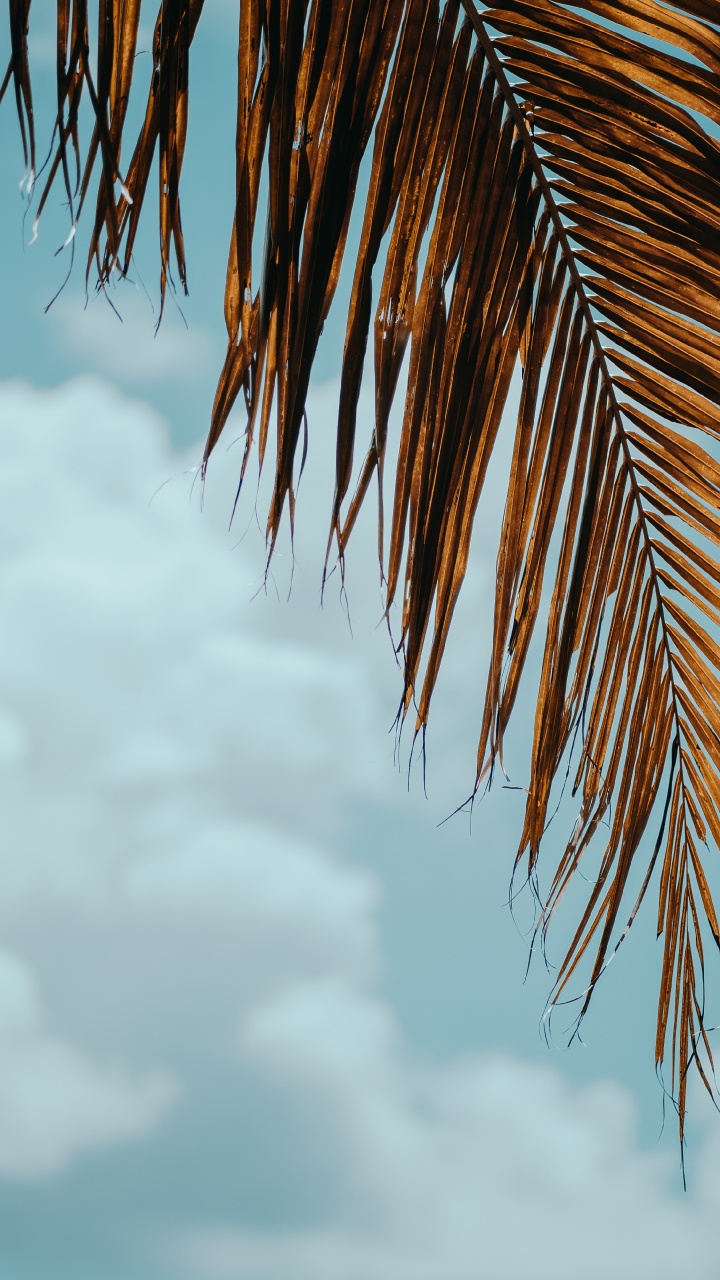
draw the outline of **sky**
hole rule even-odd
[[[496,788],[473,814],[442,822],[471,791],[494,576],[493,530],[501,513],[503,448],[479,518],[474,553],[435,705],[428,744],[427,785],[391,732],[401,686],[380,609],[372,509],[360,523],[349,559],[347,607],[332,584],[320,604],[342,324],[329,323],[309,396],[310,456],[300,493],[295,564],[284,544],[264,589],[263,499],[249,491],[229,529],[243,422],[238,416],[215,454],[203,494],[196,472],[222,350],[222,283],[232,201],[233,4],[217,1],[201,26],[191,68],[193,101],[183,208],[192,293],[153,336],[153,309],[140,286],[118,294],[123,324],[101,298],[84,309],[82,264],[47,315],[43,309],[62,279],[63,208],[50,209],[33,247],[17,189],[23,165],[7,101],[0,131],[0,229],[5,250],[0,359],[0,805],[0,1280],[488,1280],[654,1277],[716,1277],[720,1124],[692,1094],[687,1195],[682,1192],[672,1113],[665,1123],[652,1063],[658,954],[650,921],[640,921],[596,997],[582,1036],[568,1051],[561,1018],[549,1047],[540,1025],[551,977],[536,956],[526,981],[531,907],[521,893],[513,916],[506,905],[523,793]],[[532,722],[532,688],[524,689],[510,754],[514,784],[522,785],[523,745]],[[38,87],[41,102],[52,43],[37,25]],[[151,241],[138,273],[152,298],[155,272]],[[360,436],[372,430],[371,390],[363,390]]]

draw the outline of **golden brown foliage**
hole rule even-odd
[[[405,715],[413,704],[423,729],[467,562],[473,523],[514,371],[522,367],[522,391],[498,555],[492,652],[477,760],[478,786],[490,780],[502,746],[541,605],[546,573],[551,596],[536,711],[525,822],[518,856],[534,874],[555,780],[573,746],[577,823],[555,872],[538,927],[543,932],[593,840],[601,845],[600,865],[552,995],[563,1000],[582,959],[590,961],[581,1012],[657,872],[659,933],[664,937],[655,1061],[670,1055],[682,1136],[688,1068],[694,1060],[708,1085],[712,1059],[703,1020],[703,936],[720,938],[703,859],[715,859],[720,841],[720,460],[720,143],[720,12],[714,0],[581,0],[515,0],[493,8],[462,0],[241,0],[239,33],[236,198],[224,303],[229,345],[213,409],[206,461],[242,391],[248,420],[243,472],[255,438],[262,463],[275,416],[275,480],[268,523],[271,553],[286,505],[292,520],[298,448],[305,431],[305,401],[318,340],[336,290],[362,158],[373,151],[347,324],[339,410],[331,540],[341,556],[373,476],[380,480],[380,547],[383,555],[382,480],[391,407],[407,352],[409,367],[384,571],[388,608],[400,599]],[[59,0],[55,151],[39,206],[60,173],[75,222],[90,192],[97,193],[88,267],[95,261],[101,286],[129,266],[154,156],[159,156],[161,288],[164,297],[172,245],[183,285],[185,269],[178,191],[186,136],[188,53],[204,0],[163,0],[155,29],[153,71],[145,119],[128,167],[121,169],[121,143],[133,71],[141,0],[100,0],[95,72],[89,55],[87,0]],[[28,169],[35,171],[35,145],[26,37],[30,0],[10,0],[11,60],[4,87],[13,82]],[[356,491],[350,500],[359,387],[372,329],[376,422]],[[251,270],[263,172],[268,184],[260,287]],[[86,89],[96,126],[84,148],[78,138],[78,104]],[[624,903],[641,860],[641,888],[631,912]]]

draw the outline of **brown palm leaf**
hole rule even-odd
[[[720,12],[713,0],[581,0],[517,0],[492,8],[463,0],[240,0],[235,207],[225,297],[228,350],[213,409],[206,462],[242,390],[249,419],[242,473],[255,438],[262,463],[273,419],[275,480],[268,523],[271,554],[286,505],[291,516],[312,360],[337,286],[363,155],[372,147],[372,163],[348,315],[340,396],[331,536],[341,560],[356,516],[375,475],[381,490],[390,410],[408,350],[409,366],[386,560],[387,608],[401,599],[400,643],[404,660],[403,717],[414,704],[423,730],[468,557],[473,521],[515,370],[522,365],[522,391],[498,553],[492,653],[478,752],[477,786],[490,781],[503,744],[548,579],[551,595],[535,720],[526,815],[518,856],[534,874],[555,780],[571,754],[579,814],[541,913],[542,934],[592,842],[600,845],[600,864],[551,998],[564,1001],[583,961],[589,965],[580,1014],[657,873],[663,951],[656,1047],[658,1067],[669,1053],[682,1135],[689,1065],[695,1062],[709,1089],[712,1060],[703,1014],[704,934],[720,937],[703,861],[720,845],[720,461]],[[164,296],[174,246],[181,283],[186,279],[178,192],[187,121],[188,55],[203,0],[163,0],[157,20],[152,78],[144,124],[127,168],[122,170],[121,143],[134,62],[141,0],[100,0],[96,65],[89,56],[87,0],[59,0],[55,153],[40,204],[60,172],[76,219],[100,160],[90,254],[102,284],[128,269],[154,156],[159,155],[161,290]],[[34,171],[34,137],[26,36],[30,0],[10,0],[11,58],[5,84],[14,83],[29,171]],[[376,422],[354,496],[350,497],[359,388],[372,327]],[[263,171],[268,190],[260,285],[251,273]],[[78,106],[87,89],[95,130],[83,151],[78,138]],[[641,890],[630,911],[626,903],[640,864]]]

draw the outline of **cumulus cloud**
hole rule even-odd
[[[288,964],[326,971],[344,963],[357,972],[374,972],[376,965],[375,913],[380,894],[376,878],[363,868],[345,865],[322,848],[295,841],[264,824],[229,822],[208,824],[187,836],[180,835],[170,848],[135,862],[128,872],[123,887],[128,903],[155,917],[174,918],[196,925],[205,921],[227,921],[241,934],[243,951],[271,950],[274,954],[267,967],[286,973]]]
[[[687,1271],[705,1280],[716,1276],[715,1225],[720,1188],[716,1167],[706,1154],[695,1194],[683,1202],[671,1192],[672,1162],[668,1156],[639,1150],[634,1131],[634,1107],[626,1092],[610,1081],[582,1089],[571,1088],[556,1069],[521,1062],[506,1054],[466,1055],[445,1066],[429,1065],[406,1053],[391,1008],[350,980],[334,977],[292,985],[246,1020],[241,1034],[242,1051],[312,1105],[313,1124],[334,1145],[345,1197],[332,1222],[275,1232],[215,1227],[182,1234],[174,1254],[187,1274],[231,1280],[472,1280],[516,1280],[530,1274],[542,1280],[607,1280],[635,1280],[641,1275],[670,1280]]]
[[[5,833],[0,855],[0,921],[33,929],[33,920],[104,919],[109,939],[129,929],[133,920],[197,931],[220,925],[238,933],[246,973],[258,973],[255,994],[292,969],[311,974],[339,966],[369,975],[376,967],[378,882],[368,871],[342,862],[332,848],[348,798],[384,794],[383,768],[368,748],[377,729],[379,704],[367,659],[313,647],[306,635],[269,634],[260,608],[251,606],[259,567],[227,537],[226,493],[218,494],[216,518],[210,493],[204,516],[188,502],[193,474],[168,448],[164,425],[150,409],[89,378],[51,392],[5,384],[0,395],[0,583],[5,623],[0,636],[0,789]],[[136,1081],[104,1068],[44,1032],[30,978],[5,965],[6,990],[24,991],[26,1037],[5,1056],[0,1083],[0,1166],[7,1174],[60,1169],[76,1149],[145,1131],[171,1099],[167,1080],[152,1077]]]
[[[170,301],[159,329],[155,331],[157,318],[149,301],[140,290],[123,289],[114,300],[115,310],[102,293],[91,298],[86,306],[78,296],[59,296],[48,314],[55,328],[56,340],[62,351],[82,361],[84,367],[115,377],[130,385],[142,385],[172,379],[188,383],[206,370],[219,359],[209,335],[196,325],[188,329]]]
[[[99,1064],[47,1028],[33,973],[17,957],[6,951],[0,951],[0,1176],[25,1179],[59,1172],[79,1152],[115,1142],[139,1138],[153,1128],[177,1098],[177,1084],[165,1072],[134,1076],[120,1066]]]
[[[217,453],[202,514],[189,500],[193,459],[173,457],[158,416],[97,380],[83,379],[48,393],[15,384],[0,388],[0,597],[0,790],[5,835],[0,853],[0,928],[101,927],[107,950],[96,959],[100,1008],[106,1003],[102,966],[112,945],[134,962],[125,999],[137,1007],[151,982],[180,1007],[181,1027],[171,1035],[152,1006],[152,1027],[175,1077],[181,1077],[201,1020],[239,1091],[254,1072],[265,1090],[260,1133],[277,1125],[271,1096],[309,1117],[309,1133],[332,1164],[336,1197],[323,1214],[259,1221],[241,1203],[234,1215],[156,1222],[157,1255],[171,1274],[222,1280],[488,1280],[669,1277],[691,1267],[698,1280],[713,1280],[718,1197],[716,1148],[704,1146],[690,1198],[674,1195],[675,1156],[644,1151],[636,1139],[630,1098],[613,1082],[573,1090],[558,1071],[498,1054],[457,1056],[442,1064],[422,1060],[404,1041],[396,1010],[377,993],[383,962],[379,876],[341,856],[351,807],[392,803],[392,738],[387,735],[393,674],[386,638],[358,625],[352,642],[341,609],[319,611],[316,555],[297,540],[294,603],[287,609],[261,594],[263,560],[226,528],[235,482],[236,455]],[[13,956],[0,956],[0,1172],[17,1177],[60,1169],[76,1151],[147,1132],[173,1100],[170,1076],[131,1076],[72,1046],[69,1035],[48,1031],[31,976]],[[450,674],[441,766],[453,775],[468,712],[465,670]],[[202,941],[224,932],[238,939],[230,977],[220,993]],[[303,499],[315,548],[323,546],[327,520],[309,471]],[[371,617],[377,597],[371,538],[366,547],[357,614]],[[334,388],[312,392],[308,415],[315,440],[334,404]],[[197,1068],[190,1102],[202,1116],[215,1087],[212,1069]],[[470,579],[469,601],[485,611],[493,573],[481,564]],[[463,654],[478,668],[475,627],[461,627]],[[153,944],[137,955],[132,947],[144,928]],[[192,966],[193,983],[178,983],[180,960]]]
[[[89,908],[138,901],[152,874],[131,869],[147,856],[170,901],[169,877],[177,874],[180,896],[186,892],[190,864],[203,862],[199,846],[213,845],[219,887],[230,872],[219,846],[256,847],[255,866],[263,866],[264,844],[306,843],[336,828],[345,798],[382,792],[387,774],[370,745],[379,723],[379,701],[366,659],[318,652],[307,642],[262,634],[261,611],[251,609],[257,567],[233,549],[225,529],[189,505],[187,476],[156,490],[182,468],[167,448],[161,423],[146,406],[129,404],[109,389],[86,379],[52,393],[7,386],[0,400],[0,444],[5,462],[0,480],[0,581],[6,621],[0,641],[0,779],[8,838],[0,855],[0,913],[38,899],[60,900]],[[213,895],[219,911],[226,915],[229,901],[221,886]],[[309,868],[309,853],[298,850],[299,864]],[[276,832],[265,839],[257,823]]]

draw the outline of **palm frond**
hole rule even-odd
[[[491,660],[478,749],[478,787],[493,779],[547,588],[551,595],[534,726],[526,815],[518,856],[534,876],[555,782],[573,749],[578,820],[551,882],[538,929],[543,933],[592,844],[601,846],[600,864],[551,998],[565,1000],[583,962],[590,964],[580,1015],[657,873],[663,948],[656,1051],[658,1067],[670,1055],[682,1137],[688,1072],[694,1061],[709,1088],[712,1057],[704,1021],[704,934],[720,943],[720,931],[703,862],[720,847],[720,460],[720,78],[720,17],[711,0],[581,0],[518,0],[492,7],[455,0],[241,0],[235,198],[225,297],[228,343],[205,454],[206,463],[242,391],[248,422],[241,479],[253,445],[265,460],[274,408],[274,486],[267,527],[271,554],[286,507],[293,520],[295,475],[313,359],[337,286],[364,155],[373,152],[347,322],[340,396],[329,545],[342,559],[358,510],[375,478],[380,493],[380,549],[389,608],[400,600],[399,644],[404,662],[403,716],[416,706],[416,731],[424,728],[468,557],[474,519],[514,373],[522,368],[522,389],[498,552]],[[58,7],[58,101],[54,157],[41,202],[59,171],[77,220],[98,155],[101,167],[89,250],[102,284],[128,270],[154,154],[159,153],[162,294],[174,245],[181,285],[186,279],[178,193],[186,130],[188,53],[203,0],[162,0],[146,115],[130,164],[122,174],[120,149],[133,69],[141,0],[101,0],[96,78],[91,72],[84,0],[62,0]],[[30,0],[12,0],[9,82],[14,82],[28,168],[36,167],[26,34]],[[409,370],[385,555],[383,485],[390,411],[408,352]],[[371,333],[375,375],[375,424],[352,498],[358,396]],[[78,102],[87,87],[95,129],[84,151],[78,139]],[[264,172],[267,189],[261,280],[252,279]]]

